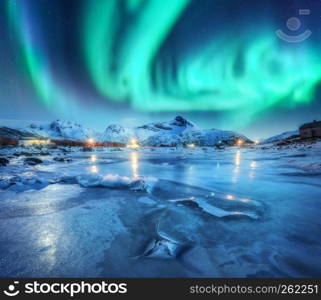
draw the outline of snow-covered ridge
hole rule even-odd
[[[100,142],[115,142],[117,143],[128,144],[129,140],[134,137],[136,136],[133,129],[121,126],[122,125],[113,124],[109,125],[103,133],[100,138]]]
[[[126,144],[130,142],[131,139],[135,139],[142,144],[156,144],[151,139],[159,140],[166,143],[173,142],[179,142],[179,135],[187,131],[192,130],[198,130],[197,126],[182,117],[178,116],[174,120],[167,122],[163,122],[151,123],[136,127],[132,128],[125,127],[118,125],[114,124],[108,126],[104,132],[101,137],[101,142],[118,142]]]
[[[104,132],[100,134],[79,124],[68,121],[57,120],[48,124],[32,124],[22,128],[16,128],[20,131],[15,136],[22,137],[26,135],[37,138],[41,137],[58,140],[85,141],[91,138],[97,142],[107,143],[109,142],[116,143],[129,144],[134,139],[143,146],[177,146],[189,144],[193,144],[201,146],[213,146],[220,143],[233,145],[237,139],[241,138],[243,141],[251,142],[247,137],[232,131],[225,131],[216,129],[204,130],[200,128],[191,122],[178,115],[175,119],[167,122],[155,122],[132,128],[124,127],[118,124],[109,125]]]
[[[285,132],[281,134],[274,136],[271,137],[263,141],[263,143],[271,143],[279,141],[290,137],[293,136],[299,135],[299,131],[297,130],[293,131],[291,131]]]
[[[175,119],[168,122],[164,122],[150,123],[145,125],[132,128],[128,128],[117,125],[109,125],[101,137],[101,142],[118,142],[126,144],[130,143],[131,139],[137,140],[140,144],[148,146],[168,146],[188,144],[192,143],[201,146],[213,146],[220,142],[229,144],[233,144],[238,137],[246,141],[251,142],[248,138],[243,135],[230,131],[225,131],[216,129],[204,130],[180,116],[177,116]]]
[[[38,138],[43,137],[35,133],[32,133],[22,130],[15,129],[4,126],[0,127],[0,138],[10,139],[14,139],[31,138]]]
[[[90,138],[99,138],[99,134],[92,129],[86,128],[79,124],[68,121],[57,120],[47,125],[40,125],[32,124],[27,127],[25,131],[38,135],[54,139],[67,139],[71,140],[84,141]]]

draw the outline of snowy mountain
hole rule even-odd
[[[84,141],[90,138],[99,139],[99,134],[92,130],[84,127],[82,125],[68,121],[56,120],[49,124],[43,125],[32,124],[26,127],[24,131],[29,133],[47,138],[64,140],[63,139],[69,140],[80,141]]]
[[[180,138],[179,135],[187,131],[195,129],[195,130],[199,129],[192,123],[179,116],[173,120],[168,122],[164,122],[150,123],[145,125],[132,128],[128,128],[115,124],[109,125],[105,131],[101,136],[101,142],[118,142],[122,143],[127,144],[133,139],[144,145],[153,145],[165,143],[166,144],[177,143]]]
[[[16,139],[33,138],[40,138],[41,136],[27,132],[20,130],[11,128],[4,126],[2,127],[0,127],[0,138],[12,139]]]
[[[263,143],[271,143],[279,141],[290,137],[293,136],[299,135],[299,131],[297,130],[293,131],[291,131],[285,132],[281,134],[274,136],[271,137],[263,141]]]
[[[142,126],[131,128],[126,128],[119,125],[109,125],[103,134],[102,133],[101,140],[103,142],[118,142],[128,144],[133,139],[137,140],[141,145],[150,146],[163,146],[180,145],[192,143],[202,146],[213,146],[220,142],[228,144],[234,144],[235,140],[239,138],[243,139],[244,141],[251,142],[249,139],[244,136],[231,131],[224,131],[215,129],[203,130],[198,127],[194,124],[188,121],[181,116],[177,116],[174,120],[167,122],[150,123]]]
[[[156,123],[152,123],[141,126],[135,128],[135,132],[138,140],[143,144],[148,145],[155,146],[163,144],[165,145],[169,145],[173,143],[180,143],[180,136],[187,132],[200,129],[197,126],[178,115],[174,120],[167,122]]]
[[[180,134],[186,131],[191,130],[196,130],[200,129],[197,126],[180,116],[177,116],[174,120],[167,122],[152,123],[137,127],[135,128],[138,132],[140,131],[148,134],[152,134],[156,132],[170,132],[173,134]]]
[[[130,140],[136,136],[133,129],[124,127],[120,125],[114,124],[110,125],[109,125],[101,136],[100,139],[101,142],[112,142],[119,143],[128,144]]]
[[[193,143],[202,146],[211,146],[215,145],[219,143],[224,143],[230,145],[234,145],[236,140],[241,139],[246,142],[247,142],[251,143],[252,141],[245,136],[241,134],[236,133],[232,131],[227,131],[215,129],[211,129],[209,130],[194,130],[183,134],[183,142],[186,143]]]
[[[230,131],[225,131],[216,129],[204,130],[180,116],[177,116],[175,119],[167,122],[159,122],[151,123],[141,126],[130,128],[115,124],[109,125],[104,132],[100,134],[79,124],[68,121],[57,120],[49,124],[32,124],[22,128],[11,129],[4,126],[2,135],[0,130],[0,136],[8,134],[8,130],[12,130],[11,136],[16,135],[18,139],[26,135],[37,138],[44,138],[60,140],[81,141],[87,141],[90,137],[99,142],[110,142],[128,144],[134,139],[140,144],[146,146],[173,146],[191,144],[202,146],[213,146],[219,143],[230,145],[234,145],[236,140],[239,138],[247,142],[251,142],[248,138],[243,135]]]

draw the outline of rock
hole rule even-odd
[[[46,151],[43,151],[39,153],[39,155],[46,156],[50,155],[50,153]]]
[[[58,162],[70,162],[73,160],[71,158],[67,157],[55,157],[52,159]]]
[[[1,157],[0,160],[0,166],[7,166],[5,165],[9,164],[9,160],[7,158]]]
[[[216,149],[220,150],[224,150],[225,148],[225,146],[221,144],[218,144],[214,147],[216,147]]]
[[[24,160],[24,164],[33,165],[35,165],[43,163],[44,162],[40,159],[36,158],[27,158]]]
[[[33,155],[32,153],[21,151],[23,152],[15,152],[13,155],[17,157],[21,156],[25,156],[29,157]]]
[[[94,150],[93,149],[92,147],[84,147],[83,146],[82,151],[86,152],[90,152]]]
[[[70,152],[69,148],[68,150],[64,148],[58,148],[61,152],[66,153]]]

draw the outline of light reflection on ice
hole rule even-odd
[[[49,268],[54,266],[56,264],[57,258],[56,256],[58,240],[58,236],[61,231],[61,225],[58,221],[59,218],[58,215],[56,219],[57,221],[55,224],[52,224],[52,218],[49,219],[50,221],[45,220],[43,226],[44,227],[49,227],[53,229],[54,230],[41,230],[38,232],[36,232],[40,235],[35,235],[35,241],[36,247],[42,251],[40,258],[41,262],[46,264]]]
[[[235,165],[238,166],[241,164],[241,154],[240,150],[237,150],[235,157]]]
[[[250,165],[251,168],[254,169],[258,166],[257,165],[256,161],[252,161]]]
[[[234,168],[232,171],[233,173],[233,175],[231,179],[233,183],[237,183],[238,181],[240,171],[241,159],[241,154],[240,150],[237,150],[235,155],[234,162],[235,167]]]
[[[233,200],[236,198],[232,195],[229,194],[224,197],[229,200]]]
[[[252,202],[252,200],[244,198],[240,198],[239,201],[246,203]]]
[[[138,153],[136,152],[132,152],[130,156],[132,172],[132,177],[135,178],[139,177],[138,170]]]
[[[98,173],[99,171],[98,167],[96,166],[91,166],[90,168],[90,172],[93,173]]]
[[[0,266],[0,273],[7,275],[20,275],[18,267],[22,266],[34,275],[57,275],[65,274],[76,276],[80,274],[121,275],[134,276],[138,274],[148,276],[158,276],[159,261],[152,262],[169,253],[170,263],[162,262],[165,275],[178,274],[185,277],[192,262],[198,270],[187,274],[199,276],[300,276],[320,276],[319,256],[320,207],[320,175],[321,166],[319,152],[312,156],[296,156],[282,157],[279,152],[261,152],[233,149],[217,153],[197,153],[193,149],[193,157],[180,155],[160,152],[165,150],[150,151],[126,149],[125,153],[98,152],[94,155],[79,153],[70,164],[53,163],[32,168],[20,165],[18,170],[15,165],[6,168],[11,171],[1,177],[4,182],[7,176],[16,177],[12,181],[15,185],[0,192],[0,244],[11,266],[7,267]],[[163,231],[175,240],[193,242],[196,246],[177,259],[174,246],[163,237],[155,237],[155,225],[160,219]],[[48,181],[49,186],[39,191],[22,191],[16,194],[12,188],[22,183],[33,188],[37,185],[32,180],[37,177]],[[147,188],[132,192],[132,179],[143,179],[149,184],[149,178],[156,175],[159,182],[153,183]],[[109,220],[117,220],[118,216],[127,224],[121,237],[110,235],[109,230],[116,230],[120,225]],[[143,252],[150,260],[141,260],[132,266],[132,256]],[[92,199],[80,208],[63,210],[85,199]],[[147,254],[144,242],[153,241],[151,250]],[[116,213],[109,204],[114,201],[119,209]],[[29,263],[29,256],[34,256],[37,261],[34,265]],[[100,259],[90,266],[93,256]],[[112,268],[119,269],[118,273],[110,273]],[[14,254],[10,254],[11,249],[18,249]],[[38,265],[44,270],[31,268]],[[309,247],[309,256],[304,250]],[[59,179],[68,174],[64,181]],[[68,190],[75,190],[68,196]],[[88,188],[97,186],[106,188]],[[97,252],[104,254],[97,257]],[[111,237],[106,241],[106,235]],[[174,263],[179,260],[179,266]]]
[[[255,170],[257,167],[257,163],[256,161],[252,161],[250,164],[250,168],[251,168],[249,173],[248,176],[250,179],[254,179],[255,177]]]

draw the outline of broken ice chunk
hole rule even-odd
[[[205,212],[216,217],[223,218],[221,217],[234,216],[246,216],[253,219],[258,219],[258,215],[252,212],[243,211],[245,212],[237,211],[230,211],[219,208],[210,204],[206,201],[203,199],[192,197],[185,199],[176,199],[170,200],[171,202],[182,203],[182,204],[187,203],[191,203],[195,204]]]
[[[11,186],[12,184],[9,180],[5,179],[0,179],[0,189],[5,189]]]
[[[129,177],[110,174],[103,176],[99,174],[85,174],[76,177],[77,182],[84,187],[96,187],[119,188],[128,188],[132,190],[139,191],[143,191],[147,189],[146,183],[143,179],[129,178]]]
[[[78,182],[75,176],[70,176],[66,175],[68,176],[62,176],[61,179],[60,177],[58,181],[59,183],[70,184],[77,184]]]
[[[182,253],[182,252],[186,247],[185,245],[177,241],[171,239],[171,240],[160,237],[157,238],[152,240],[151,241],[147,246],[145,250],[142,255],[138,256],[141,258],[142,257],[152,258],[169,259],[174,259]]]
[[[32,166],[43,163],[43,161],[41,159],[32,157],[28,157],[30,158],[26,158],[24,161],[24,165],[25,164]]]
[[[32,189],[41,189],[45,187],[51,183],[51,182],[44,179],[32,173],[26,172],[27,173],[22,173],[18,175],[13,175],[1,176],[0,181],[0,189],[7,189],[14,190],[20,192]]]

